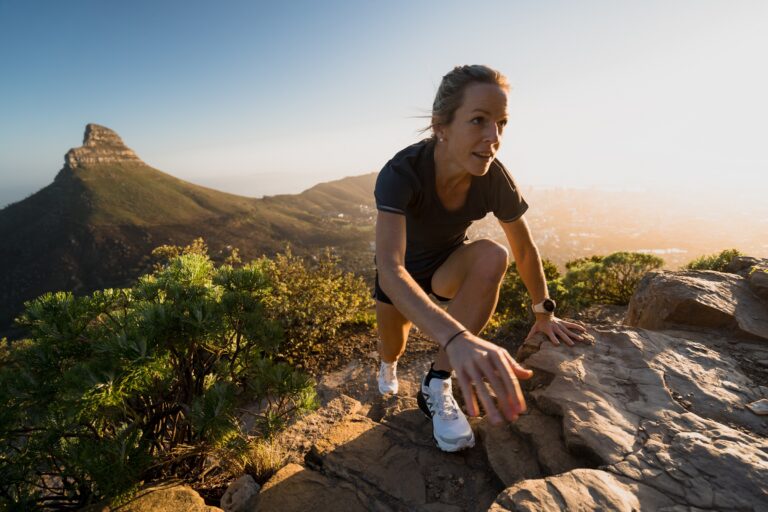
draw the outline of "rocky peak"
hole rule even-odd
[[[131,149],[126,146],[118,134],[109,128],[91,123],[86,126],[83,144],[81,147],[72,149],[65,155],[65,165],[71,169],[87,165],[130,162],[138,163],[142,162]]]

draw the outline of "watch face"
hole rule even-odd
[[[545,299],[543,302],[543,306],[546,311],[550,312],[554,312],[555,308],[555,303],[553,300],[549,299]]]

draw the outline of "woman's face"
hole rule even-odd
[[[441,149],[449,164],[475,176],[482,176],[487,172],[499,148],[503,131],[507,121],[507,92],[496,84],[476,83],[465,88],[462,104],[455,112],[452,122],[447,125],[439,125],[435,130]]]

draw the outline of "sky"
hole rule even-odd
[[[379,170],[396,151],[420,139],[440,78],[457,64],[483,63],[501,70],[511,81],[510,120],[499,156],[522,187],[568,187],[664,191],[681,198],[707,197],[748,207],[768,191],[768,1],[687,0],[605,1],[362,1],[289,2],[168,0],[131,2],[0,0],[0,206],[23,198],[50,183],[62,165],[67,149],[81,145],[85,125],[91,121],[112,128],[147,164],[188,181],[250,196],[298,192],[320,182]]]

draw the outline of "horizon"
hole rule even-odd
[[[457,63],[483,62],[503,71],[511,81],[510,125],[499,155],[521,187],[632,190],[666,194],[735,208],[757,199],[768,186],[768,150],[761,137],[768,112],[768,71],[756,65],[768,43],[768,5],[760,2],[649,2],[638,5],[594,1],[574,6],[561,1],[534,5],[518,2],[487,2],[471,8],[459,3],[396,3],[375,7],[342,2],[320,6],[310,3],[279,6],[234,2],[221,9],[198,3],[106,5],[91,0],[60,5],[0,4],[1,61],[9,72],[0,83],[0,106],[5,118],[0,127],[0,207],[20,200],[52,182],[68,148],[80,146],[85,123],[93,122],[112,128],[147,164],[186,181],[250,197],[299,192],[317,183],[378,171],[395,152],[416,140],[441,76]],[[494,13],[477,26],[472,15]]]

